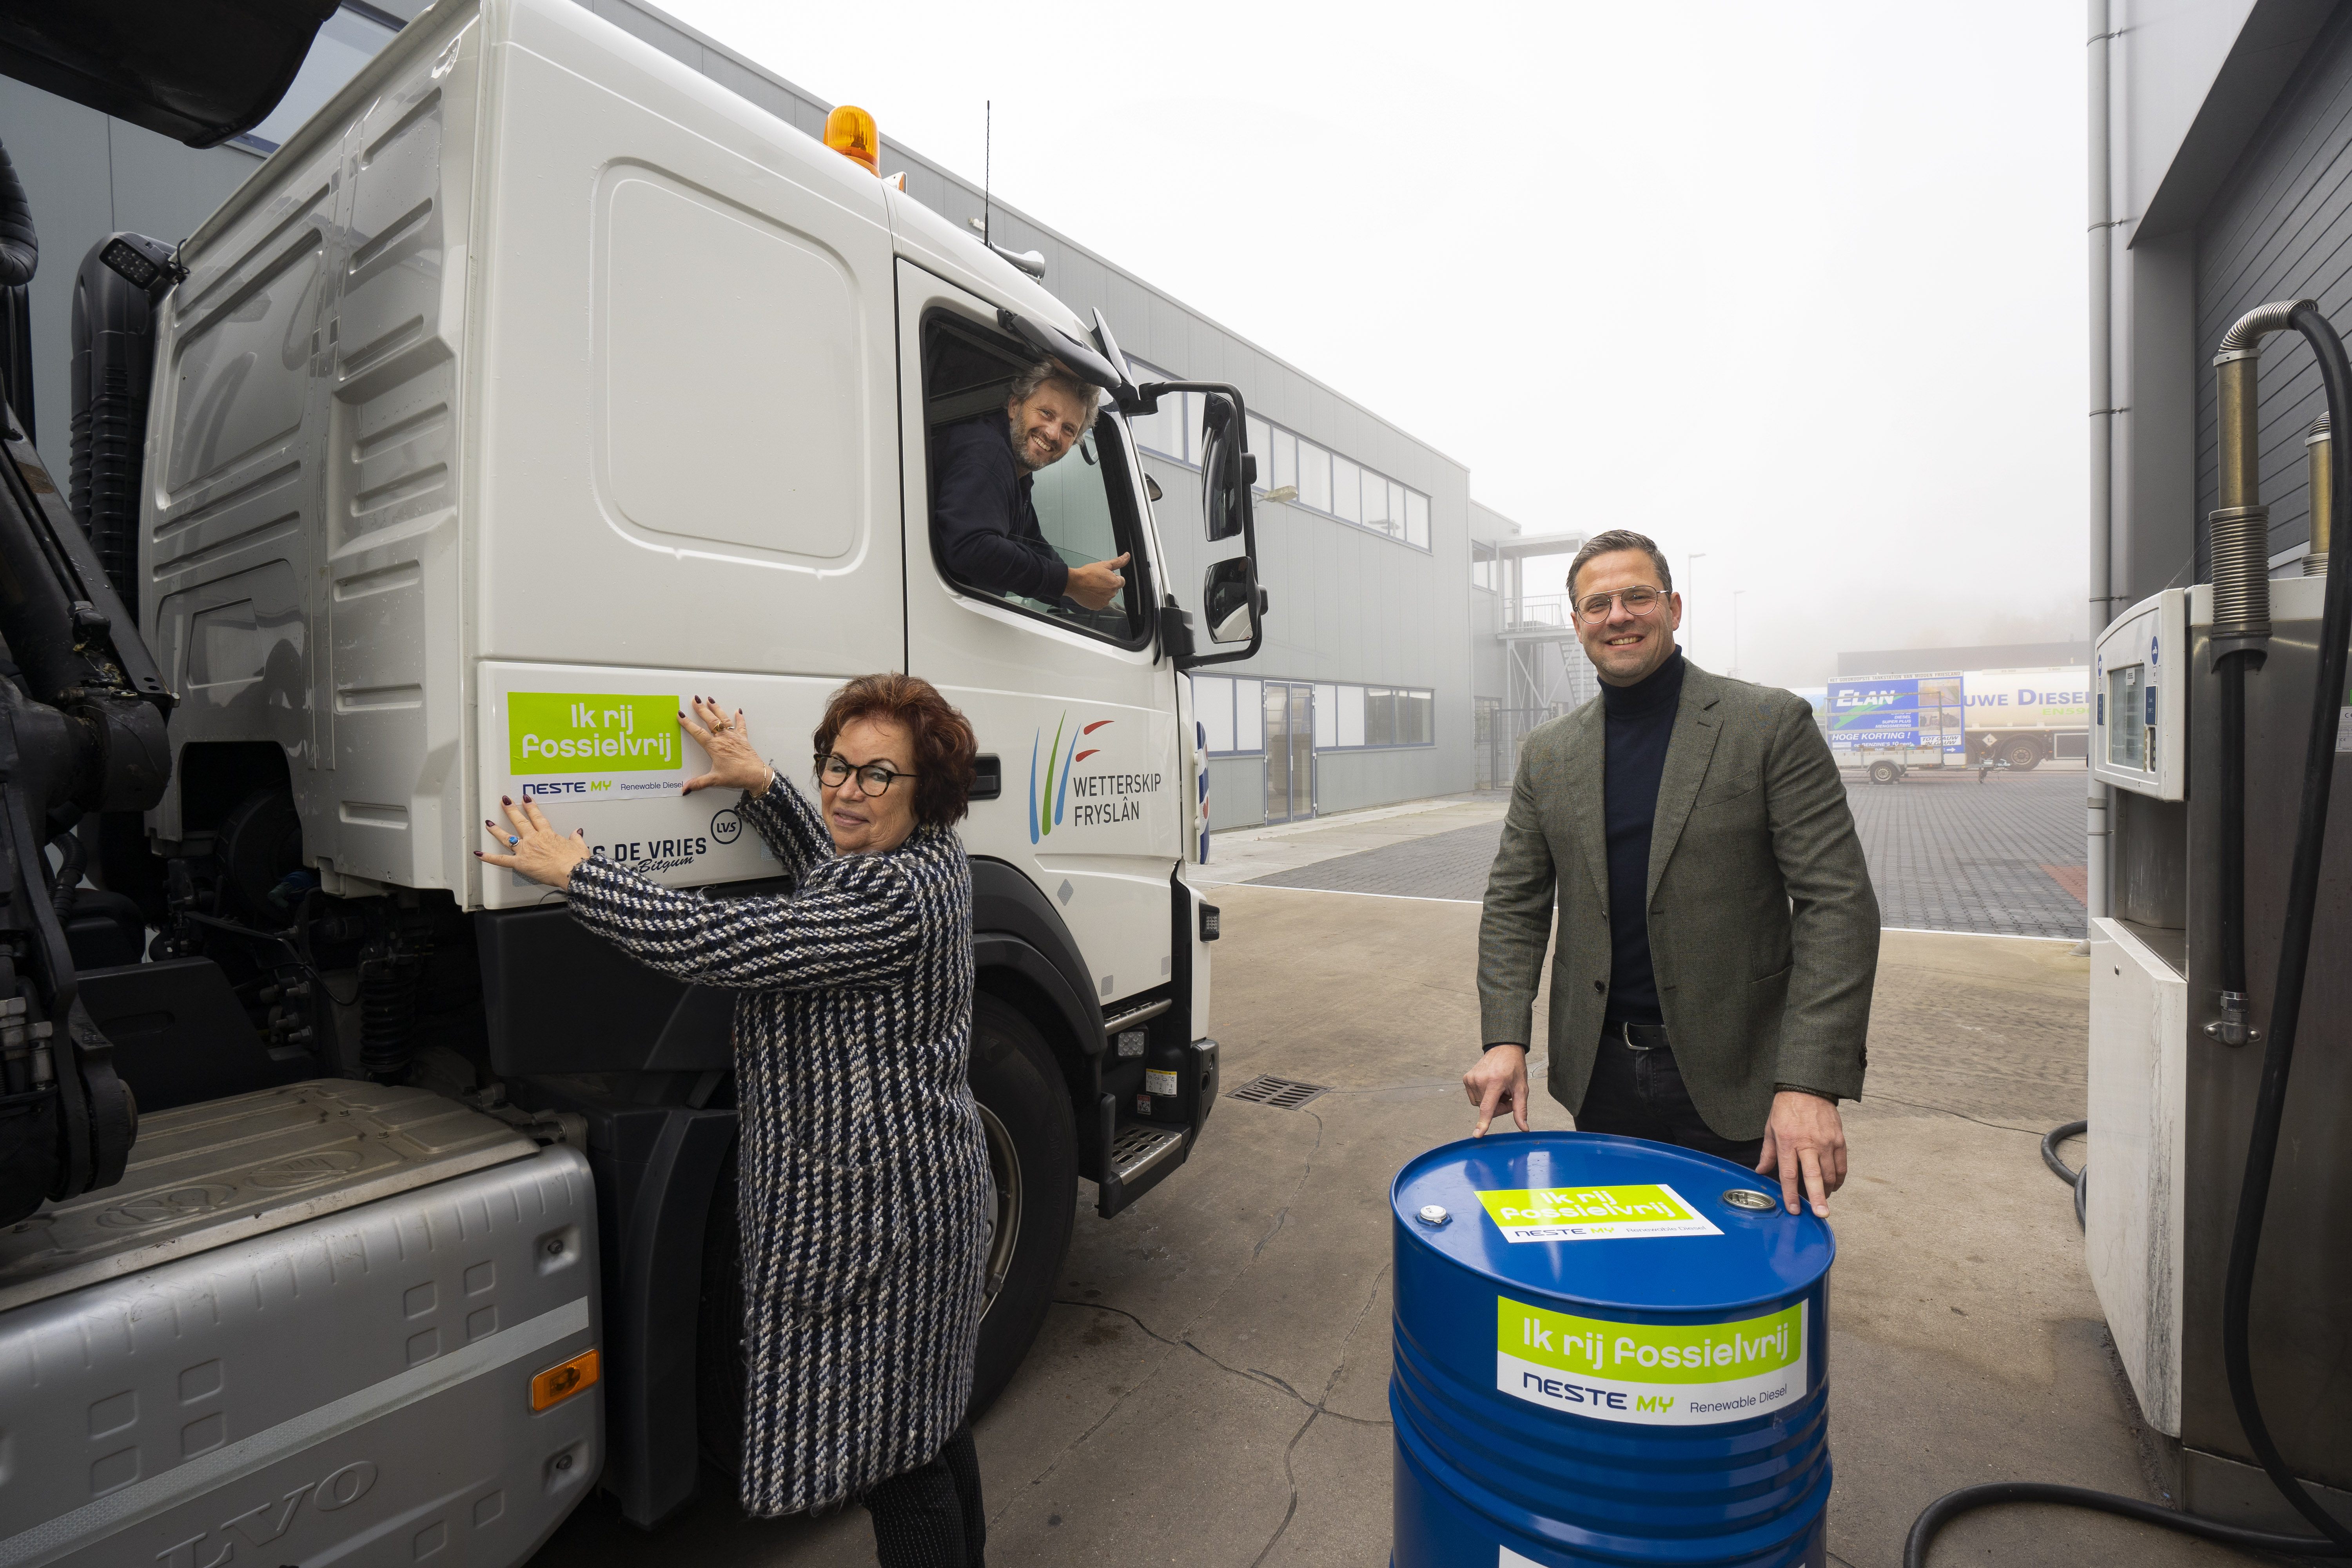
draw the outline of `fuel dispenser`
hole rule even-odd
[[[2266,337],[2297,331],[2317,354],[2332,417],[2352,392],[2341,341],[2312,300],[2263,304],[2230,328],[2217,352],[2219,505],[2210,516],[2210,581],[2157,594],[2119,616],[2095,647],[2092,771],[2115,792],[2111,915],[2090,922],[2089,1152],[2080,1181],[2088,1263],[2116,1346],[2150,1427],[2164,1435],[2178,1513],[2135,1500],[2033,1482],[1969,1488],[1940,1500],[1916,1524],[1906,1562],[1919,1564],[1936,1528],[1963,1510],[2005,1500],[2084,1505],[2256,1549],[2331,1557],[2352,1555],[2352,797],[2333,789],[2352,734],[2346,668],[2352,627],[2352,573],[2328,574],[2330,540],[2347,463],[2323,418],[2307,436],[2313,542],[2299,576],[2270,576],[2267,510],[2260,497],[2258,366]]]

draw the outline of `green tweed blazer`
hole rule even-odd
[[[1718,1136],[1743,1141],[1762,1135],[1777,1083],[1856,1099],[1863,1087],[1867,1028],[1880,936],[1880,914],[1837,766],[1805,700],[1790,692],[1718,677],[1688,662],[1660,780],[1648,871],[1649,939],[1662,1010],[1678,1066],[1697,1110]],[[1549,1018],[1549,1091],[1573,1112],[1582,1102],[1601,1037],[1612,966],[1604,816],[1605,720],[1599,699],[1528,734],[1482,911],[1478,975],[1484,1042],[1527,1044],[1558,891]]]

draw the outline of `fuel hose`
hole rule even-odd
[[[2079,1229],[2086,1229],[2087,1163],[2080,1169],[2067,1167],[2058,1152],[2058,1147],[2070,1139],[2086,1133],[2088,1121],[2078,1120],[2060,1125],[2045,1135],[2041,1143],[2041,1155],[2046,1166],[2073,1189],[2074,1195],[2074,1211]]]
[[[2274,995],[2224,1286],[2222,1351],[2232,1404],[2252,1451],[2280,1494],[2320,1535],[2300,1538],[2249,1530],[2089,1489],[2035,1482],[2000,1482],[1959,1489],[1937,1500],[1916,1518],[1905,1544],[1905,1568],[1926,1568],[1929,1546],[1939,1529],[1964,1512],[1998,1504],[2033,1502],[2095,1510],[2247,1549],[2319,1558],[2352,1557],[2352,1530],[2329,1513],[2288,1468],[2270,1433],[2254,1385],[2250,1344],[2251,1307],[2255,1271],[2276,1158],[2309,962],[2352,625],[2352,570],[2328,573],[2319,637],[2318,660]],[[2352,364],[2334,327],[2307,300],[2294,309],[2288,322],[2310,342],[2319,363],[2332,426],[2352,411]],[[2338,514],[2352,475],[2352,441],[2331,442],[2332,510]],[[2246,662],[2231,658],[2224,670]]]

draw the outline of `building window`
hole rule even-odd
[[[1475,587],[1490,592],[1499,591],[1500,582],[1498,550],[1494,543],[1473,540],[1470,546],[1472,584]]]
[[[1299,480],[1298,502],[1305,507],[1334,515],[1330,453],[1302,437],[1298,442]]]
[[[1253,414],[1247,420],[1248,450],[1258,458],[1255,489],[1260,494],[1277,488],[1297,487],[1296,505],[1385,536],[1425,552],[1431,550],[1429,497],[1372,468],[1326,449]],[[1202,394],[1168,394],[1155,414],[1129,419],[1129,429],[1137,444],[1154,455],[1195,467],[1201,458],[1199,430],[1202,411]],[[1172,374],[1130,357],[1129,373],[1139,383],[1178,379]]]
[[[1429,689],[1347,683],[1315,683],[1314,744],[1318,752],[1433,745],[1433,693]],[[1264,751],[1264,720],[1260,680],[1194,675],[1191,678],[1195,716],[1207,738],[1206,751],[1216,756],[1256,754]]]

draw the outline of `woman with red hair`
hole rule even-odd
[[[680,721],[712,764],[685,787],[742,789],[741,816],[755,826],[795,882],[785,895],[720,900],[662,887],[552,828],[534,802],[508,803],[501,848],[481,858],[567,892],[574,918],[645,963],[688,983],[734,988],[745,1383],[740,1487],[745,1510],[762,1517],[828,1509],[856,1497],[868,1507],[884,1565],[982,1564],[985,1536],[976,1459],[967,1421],[992,1196],[982,1128],[966,1081],[974,984],[970,867],[953,825],[965,815],[977,752],[970,723],[924,679],[883,673],[854,679],[835,694],[814,735],[815,806],[752,750],[743,715],[698,696]]]

